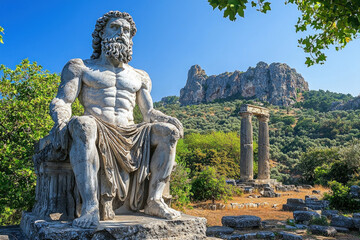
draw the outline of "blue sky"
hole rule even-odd
[[[295,68],[309,83],[310,89],[321,89],[351,94],[357,96],[360,92],[360,40],[351,42],[344,50],[337,52],[333,50],[327,51],[328,59],[324,65],[313,66],[309,68],[304,64],[306,56],[298,46],[297,39],[303,35],[295,33],[294,25],[299,13],[294,5],[284,5],[283,1],[273,1],[272,10],[265,15],[252,9],[246,10],[244,19],[239,18],[234,22],[223,18],[221,12],[217,10],[213,11],[207,0],[160,0],[156,1],[144,0],[106,0],[102,1],[88,0],[36,1],[0,0],[0,25],[5,29],[4,44],[0,46],[0,63],[12,68],[24,58],[37,62],[50,72],[59,72],[68,60],[74,58],[89,58],[92,52],[91,43],[91,36],[96,20],[109,10],[125,11],[132,15],[139,30],[134,38],[134,55],[130,65],[148,72],[153,82],[152,96],[156,102],[165,96],[179,95],[180,90],[186,83],[188,68],[197,63],[210,75],[237,70],[245,71],[248,67],[256,65],[258,61],[287,63],[290,67]]]

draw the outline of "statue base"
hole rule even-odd
[[[24,234],[30,239],[38,240],[45,239],[59,239],[66,240],[71,239],[102,240],[107,239],[111,240],[122,239],[179,239],[206,239],[206,218],[195,217],[183,214],[181,218],[173,220],[168,220],[146,215],[142,213],[135,213],[131,215],[116,215],[114,220],[108,221],[101,221],[98,229],[85,229],[72,227],[71,221],[48,221],[40,219],[30,212],[23,212],[22,218],[20,226]]]

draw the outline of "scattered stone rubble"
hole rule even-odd
[[[350,196],[354,198],[360,198],[360,186],[354,185],[350,187]]]
[[[326,210],[316,211],[310,210],[308,211],[294,211],[293,214],[294,220],[280,221],[274,224],[269,221],[262,221],[259,217],[250,215],[230,216],[224,216],[222,219],[222,226],[208,227],[206,233],[208,237],[215,237],[228,240],[243,239],[277,239],[294,240],[309,239],[307,233],[329,237],[335,237],[337,240],[337,233],[349,233],[352,231],[360,231],[360,213],[356,213],[352,214],[352,217],[339,215],[337,211],[333,210]],[[312,224],[316,219],[324,221],[324,225]],[[330,222],[330,226],[325,225],[326,219]]]
[[[260,191],[261,196],[264,197],[274,198],[275,197],[279,197],[282,195],[280,194],[275,192],[273,188],[271,187],[265,187],[264,190]]]
[[[283,210],[286,211],[298,211],[305,210],[303,211],[310,210],[319,210],[328,209],[329,205],[329,201],[325,200],[319,200],[314,196],[307,196],[306,195],[305,200],[296,198],[291,198],[287,199],[287,203],[283,205]]]
[[[259,208],[269,206],[269,203],[267,202],[264,202],[260,203],[230,203],[226,204],[218,203],[214,204],[210,203],[199,204],[193,207],[197,208],[200,208],[208,210],[214,210],[233,209],[240,209],[255,208]]]
[[[242,216],[227,216],[223,217],[222,222],[223,226],[209,227],[207,231],[207,236],[230,240],[241,239],[282,239],[293,240],[308,239],[307,234],[338,238],[338,233],[353,234],[357,233],[353,231],[360,231],[360,213],[355,213],[351,215],[342,216],[337,210],[328,210],[329,206],[329,202],[325,200],[320,200],[315,196],[309,195],[304,197],[306,199],[292,198],[287,199],[287,204],[283,204],[283,210],[288,211],[293,211],[293,220],[281,221],[275,224],[265,221],[261,221],[261,219],[255,216],[244,215]],[[270,186],[265,184],[261,186],[241,186],[234,180],[234,185],[244,188],[247,187],[248,192],[252,192],[257,189],[262,197],[275,197],[273,193],[275,193],[274,188],[278,191],[293,191],[303,189],[312,189],[310,185],[299,186],[289,185]],[[228,209],[249,208],[253,208],[270,205],[268,203],[231,203],[224,206]],[[356,198],[360,197],[360,187],[353,186],[351,189],[351,196]],[[322,193],[317,190],[313,190],[312,194],[318,195]],[[255,197],[260,197],[254,194],[248,196]]]
[[[312,211],[294,211],[293,213],[294,219],[296,223],[305,224],[305,225],[309,224],[311,220],[313,220],[317,218],[320,218],[320,214],[316,212]]]
[[[261,218],[256,216],[246,215],[242,215],[238,216],[226,216],[222,217],[222,222],[223,226],[230,227],[237,229],[243,229],[256,228],[260,228],[261,222]]]
[[[278,197],[286,195],[284,194],[276,193],[275,190],[278,192],[287,192],[294,191],[298,192],[302,189],[310,189],[314,188],[310,185],[301,185],[297,186],[293,185],[282,185],[282,184],[275,181],[271,183],[263,183],[255,181],[256,180],[252,181],[245,182],[238,180],[233,179],[229,179],[225,181],[227,184],[235,186],[239,188],[246,194],[251,194],[255,192],[256,191],[258,191],[262,197]],[[322,193],[318,190],[313,190],[313,192],[311,193],[318,195]]]
[[[336,229],[334,227],[328,226],[314,225],[310,225],[308,229],[311,233],[317,235],[321,235],[330,237],[334,237],[337,233]]]
[[[268,231],[274,228],[277,226],[270,225],[265,221],[262,222],[260,218],[256,216],[246,215],[241,215],[239,216],[223,216],[222,221],[223,226],[218,226],[208,227],[206,233],[207,237],[215,237],[228,240],[249,239],[276,239],[299,240],[303,239],[302,236],[295,233],[286,232],[281,229]]]

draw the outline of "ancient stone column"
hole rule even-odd
[[[269,140],[269,130],[268,126],[269,116],[265,115],[260,115],[257,117],[259,121],[259,130],[258,151],[258,179],[266,179],[264,180],[270,179],[270,173],[269,152],[270,147]]]
[[[240,114],[242,119],[241,120],[241,144],[240,149],[241,147],[240,166],[240,180],[243,181],[253,180],[253,138],[252,117],[252,113],[247,112],[243,112],[241,113]]]

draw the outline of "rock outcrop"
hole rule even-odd
[[[308,84],[300,74],[286,64],[277,63],[273,63],[269,65],[263,62],[259,62],[255,68],[251,67],[245,72],[236,71],[231,73],[223,73],[219,75],[207,76],[204,70],[200,66],[195,65],[190,68],[186,85],[180,92],[180,98],[179,100],[182,105],[187,105],[211,102],[217,99],[222,99],[237,96],[250,99],[258,99],[262,101],[266,101],[272,104],[282,106],[286,106],[296,103],[297,94],[308,90]]]
[[[353,110],[360,109],[360,96],[357,97],[346,102],[345,103],[341,102],[333,102],[331,108],[331,110]]]

